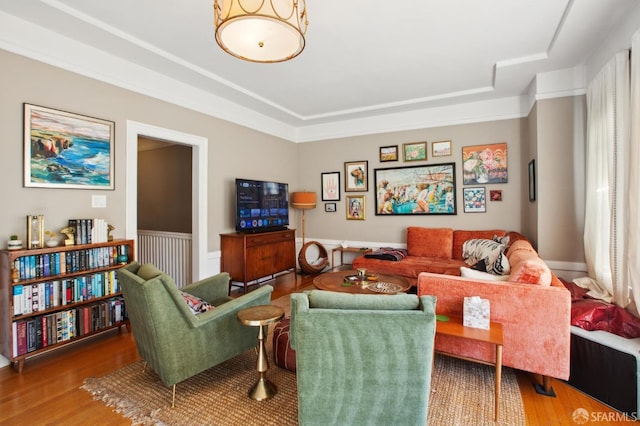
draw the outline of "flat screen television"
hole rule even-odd
[[[249,233],[273,231],[287,229],[289,222],[288,184],[275,182],[244,179],[237,178],[236,183],[236,231]]]

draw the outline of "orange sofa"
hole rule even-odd
[[[416,281],[418,295],[433,295],[437,297],[436,310],[438,314],[462,316],[464,297],[477,296],[489,300],[491,321],[503,323],[503,365],[542,375],[544,391],[550,392],[549,376],[565,380],[569,378],[570,348],[570,320],[571,302],[570,293],[539,257],[527,239],[519,233],[500,230],[472,231],[453,230],[446,228],[431,228],[409,227],[407,231],[407,258],[397,262],[360,257],[354,260],[354,267],[382,273],[399,274]],[[491,239],[495,236],[510,236],[510,243],[505,253],[510,263],[511,271],[508,281],[491,281],[460,276],[460,266],[467,266],[462,259],[462,246],[467,239]],[[492,362],[496,360],[493,346],[454,337],[437,335],[435,345],[436,351]]]

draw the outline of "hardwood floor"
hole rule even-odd
[[[139,359],[132,334],[123,328],[121,332],[114,331],[26,360],[23,372],[19,374],[10,367],[0,368],[0,424],[15,425],[128,425],[129,421],[100,402],[93,400],[89,393],[79,388],[85,378],[102,376]],[[533,384],[537,378],[528,373],[518,371],[517,376],[524,403],[527,425],[566,425],[579,424],[572,421],[572,413],[579,408],[587,410],[592,419],[608,419],[597,424],[626,424],[620,414],[559,380],[551,380],[556,394],[556,398],[541,396],[535,392]],[[312,284],[313,276],[288,273],[267,284],[274,284],[273,299],[299,290]],[[242,290],[234,289],[233,295],[241,294]],[[588,424],[597,423],[590,420]]]

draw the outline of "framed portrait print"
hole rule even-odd
[[[456,196],[455,163],[438,164],[391,168],[375,169],[374,176],[376,187],[376,198],[375,215],[456,215]]]
[[[398,161],[398,147],[399,146],[396,145],[392,146],[388,146],[380,147],[379,159],[380,161],[381,162]]]
[[[345,192],[358,192],[362,191],[366,192],[368,189],[368,161],[357,161],[353,162],[345,162]]]
[[[463,185],[507,183],[508,179],[507,166],[507,143],[498,143],[496,144],[470,146],[462,148],[463,173]]]
[[[322,201],[340,201],[340,172],[328,172],[326,173],[321,173]]]
[[[436,142],[432,142],[432,157],[436,157],[451,156],[451,141],[438,141]]]
[[[24,187],[90,189],[114,190],[114,151],[115,123],[111,121],[24,103]]]
[[[427,142],[418,142],[416,143],[409,143],[403,144],[403,158],[405,162],[414,161],[421,161],[427,159]]]
[[[346,210],[346,218],[349,220],[365,220],[365,195],[346,196]]]
[[[486,187],[469,187],[463,189],[463,195],[464,213],[475,213],[486,212]]]
[[[325,212],[336,212],[336,203],[325,203]]]

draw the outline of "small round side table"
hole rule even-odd
[[[280,307],[272,305],[260,305],[246,308],[238,311],[237,316],[241,323],[248,326],[255,326],[259,327],[258,337],[257,358],[256,368],[259,374],[259,380],[252,386],[248,392],[250,398],[260,401],[268,399],[277,394],[277,387],[265,377],[269,366],[268,358],[265,347],[265,339],[268,329],[268,325],[280,320],[284,317],[284,310]]]

